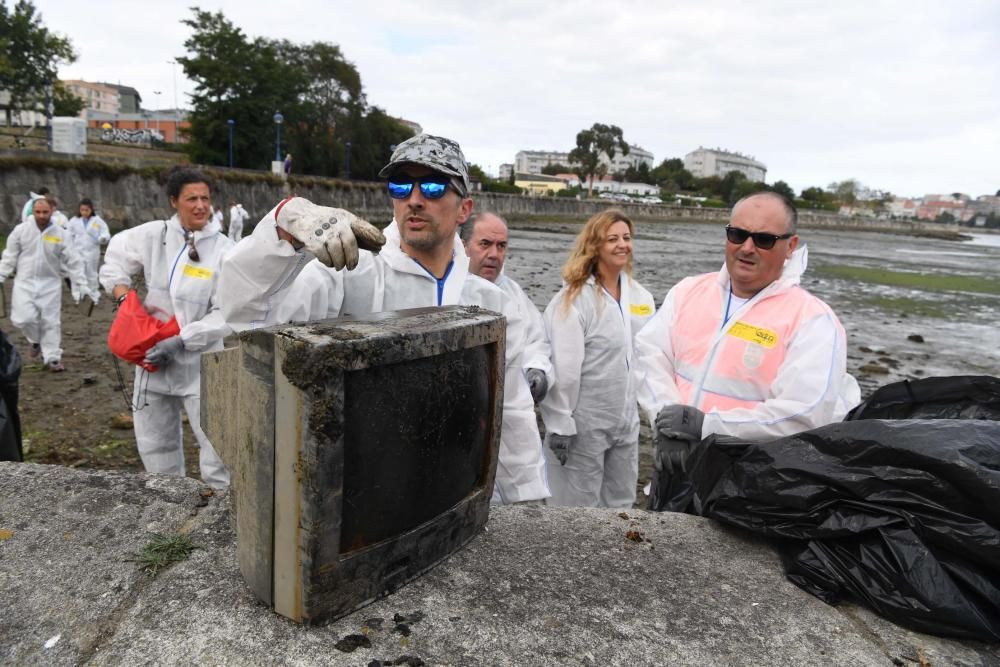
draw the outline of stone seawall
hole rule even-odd
[[[0,172],[0,233],[7,234],[14,225],[29,192],[45,184],[57,196],[62,211],[71,217],[80,198],[89,196],[113,231],[169,216],[171,211],[155,170],[142,170],[113,179],[104,174],[86,169],[6,165]],[[210,168],[208,172],[216,179],[215,202],[228,208],[229,200],[240,201],[251,215],[251,221],[259,220],[282,198],[293,193],[323,204],[347,209],[380,225],[391,220],[391,205],[381,183],[341,181],[308,177],[294,177],[287,182],[264,173]],[[595,213],[612,205],[621,208],[633,218],[642,220],[722,222],[728,219],[729,209],[715,209],[588,200],[514,195],[482,192],[475,195],[477,209],[488,209],[506,217],[574,220],[582,222]],[[956,226],[924,222],[877,220],[845,217],[826,213],[800,212],[800,224],[807,227],[829,227],[876,231],[913,232],[957,232]]]
[[[1000,646],[915,633],[853,605],[828,606],[787,581],[773,545],[709,520],[682,514],[583,508],[500,507],[492,509],[487,527],[461,550],[398,591],[336,621],[312,627],[295,625],[255,599],[238,571],[231,499],[227,493],[211,495],[193,479],[0,462],[0,664],[9,665],[363,665],[744,665],[851,666],[998,665]],[[186,559],[150,576],[136,559],[155,534],[188,537],[195,548]]]

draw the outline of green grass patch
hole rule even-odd
[[[161,571],[174,563],[186,560],[194,550],[200,547],[193,544],[191,538],[187,535],[178,534],[169,536],[153,532],[151,539],[136,556],[134,562],[139,563],[141,567],[149,576],[154,577]]]
[[[863,303],[874,307],[884,312],[891,313],[898,313],[902,315],[943,319],[950,318],[949,314],[937,305],[930,302],[907,298],[894,298],[878,296],[864,299]]]
[[[911,273],[864,267],[842,266],[820,266],[815,269],[815,273],[823,277],[844,279],[862,282],[940,292],[956,291],[1000,295],[1000,280],[978,276]]]
[[[96,446],[97,452],[101,454],[112,454],[123,447],[131,445],[131,441],[112,439],[101,443]]]

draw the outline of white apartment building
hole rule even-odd
[[[721,178],[731,171],[736,171],[744,174],[748,180],[758,182],[765,182],[767,167],[752,157],[738,153],[720,149],[707,149],[700,146],[698,149],[687,154],[684,159],[684,167],[695,176],[701,178],[716,176]]]
[[[633,144],[629,146],[629,153],[623,156],[620,151],[616,151],[616,154],[612,161],[608,161],[606,155],[602,155],[602,162],[609,166],[608,171],[609,174],[624,172],[630,167],[637,169],[641,163],[645,163],[648,168],[652,169],[654,165],[654,157],[651,152]]]
[[[549,151],[538,151],[522,150],[515,155],[514,172],[522,174],[541,174],[544,167],[551,164],[556,164],[569,165],[569,154],[565,152]]]
[[[514,165],[510,163],[504,163],[499,165],[499,172],[498,176],[500,180],[505,180],[509,179],[514,172]]]

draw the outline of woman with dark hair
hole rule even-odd
[[[88,198],[82,198],[78,206],[78,214],[70,219],[67,227],[74,246],[83,261],[85,275],[92,294],[99,295],[98,271],[101,246],[106,245],[110,239],[110,233],[107,225],[97,214],[92,201]]]
[[[555,384],[541,404],[547,437],[552,503],[558,505],[630,508],[635,500],[638,465],[639,421],[636,398],[636,374],[633,368],[633,335],[654,315],[655,307],[651,294],[631,277],[634,225],[620,210],[610,209],[594,215],[582,228],[562,272],[564,285],[547,306],[544,317],[552,349]]]
[[[229,329],[219,315],[215,299],[217,277],[223,255],[233,244],[210,218],[212,181],[206,176],[193,168],[179,167],[171,172],[165,187],[169,202],[176,212],[170,219],[148,222],[117,234],[110,241],[100,273],[101,286],[120,304],[130,290],[133,276],[143,273],[146,290],[143,306],[152,317],[165,322],[175,316],[181,333],[156,343],[146,354],[144,362],[160,368],[152,374],[137,366],[133,403],[135,436],[146,471],[185,475],[181,414],[184,409],[200,450],[201,478],[212,487],[223,488],[229,484],[229,474],[200,427],[200,356],[202,352],[219,350]]]

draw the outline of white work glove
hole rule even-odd
[[[96,306],[100,300],[100,290],[95,290],[93,291],[88,291],[86,294]]]
[[[184,345],[180,335],[176,335],[158,342],[148,350],[143,361],[147,364],[161,367],[170,363],[178,353],[184,350]]]
[[[535,404],[539,404],[544,398],[547,392],[548,386],[547,378],[543,370],[532,368],[527,368],[525,373],[533,400]]]
[[[546,439],[548,446],[553,452],[561,465],[565,465],[568,458],[568,452],[573,443],[575,436],[570,436],[550,433],[546,435]]]
[[[704,413],[693,406],[676,404],[666,406],[660,410],[655,420],[654,447],[654,464],[657,470],[664,470],[671,476],[678,470],[686,472],[686,461],[695,445],[701,441]]]
[[[79,286],[75,283],[71,283],[71,296],[75,304],[79,304],[82,298],[85,293],[85,288]]]
[[[346,210],[316,205],[304,198],[296,197],[285,203],[277,213],[276,223],[279,228],[287,232],[325,265],[339,270],[345,268],[352,269],[356,267],[359,259],[358,248],[377,252],[386,242],[380,230]]]

